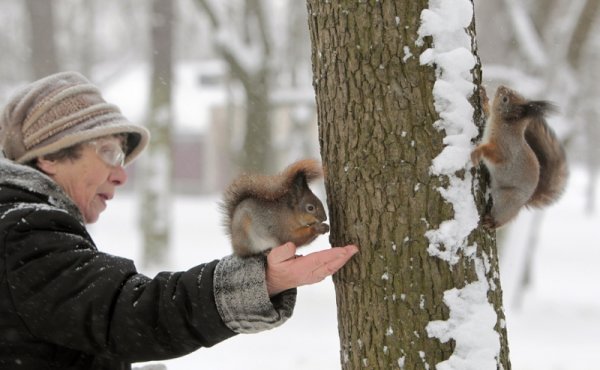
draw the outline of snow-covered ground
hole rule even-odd
[[[514,296],[514,289],[521,252],[508,247],[501,271],[507,304],[507,324],[512,365],[514,370],[600,370],[600,243],[597,236],[600,225],[600,212],[590,217],[585,215],[587,178],[584,172],[574,170],[565,197],[546,212],[532,273],[532,283],[519,310],[510,307],[508,296]],[[340,368],[334,288],[331,279],[319,284],[299,289],[298,302],[294,315],[285,325],[272,331],[251,335],[240,335],[209,349],[202,349],[182,358],[163,362],[171,370],[209,369],[216,370],[280,370],[332,370]],[[179,196],[174,200],[173,249],[160,270],[179,270],[229,254],[228,242],[222,231],[217,205],[218,196],[197,198]],[[137,229],[137,202],[131,194],[120,194],[112,201],[98,223],[91,227],[91,231],[100,249],[140,261],[140,239]],[[322,237],[302,253],[327,247],[327,237]],[[518,239],[523,233],[516,232],[510,237]],[[157,271],[140,270],[152,276]],[[526,215],[516,222],[528,222]]]
[[[600,370],[600,242],[598,238],[600,227],[600,210],[594,215],[585,215],[588,176],[581,170],[573,170],[566,193],[559,203],[549,209],[544,216],[539,243],[532,270],[532,285],[526,293],[520,310],[507,306],[508,335],[513,369],[518,370],[532,369],[573,370]],[[511,265],[518,264],[518,259],[513,258],[502,261],[501,274],[505,288],[505,301],[510,301],[507,295],[515,293],[509,287],[508,281],[516,274],[511,269]],[[595,206],[600,207],[600,201]]]

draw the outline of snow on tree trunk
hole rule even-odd
[[[168,255],[169,237],[169,221],[171,210],[170,203],[172,162],[171,155],[171,138],[172,116],[171,96],[172,76],[172,24],[174,7],[170,0],[153,0],[152,27],[152,67],[149,115],[147,126],[152,135],[151,141],[146,154],[142,162],[142,174],[140,184],[142,188],[141,223],[143,234],[144,255],[143,260],[146,265],[164,262],[164,258]]]
[[[485,181],[469,164],[469,153],[483,123],[479,102],[480,69],[474,48],[473,4],[468,0],[408,1],[326,1],[308,0],[309,24],[311,33],[314,86],[316,93],[321,147],[332,230],[330,236],[332,245],[358,243],[361,253],[335,276],[342,369],[510,369],[494,234],[477,227],[478,215],[486,208]]]

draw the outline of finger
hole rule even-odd
[[[313,265],[314,268],[317,268],[332,261],[342,258],[348,259],[358,252],[358,248],[354,245],[348,245],[350,246],[332,248],[327,250],[318,251],[308,255],[307,257],[311,257],[310,261]]]
[[[289,259],[294,258],[296,250],[296,246],[293,243],[289,242],[277,247],[276,247],[270,251],[267,257],[268,264],[275,264],[280,263]]]
[[[347,248],[346,253],[337,255],[334,259],[330,260],[319,266],[312,272],[313,276],[321,280],[328,276],[332,275],[345,265],[348,261],[358,250],[354,248]]]
[[[328,276],[334,273],[346,263],[358,250],[355,246],[346,246],[348,247],[333,248],[312,253],[304,257],[296,259],[292,262],[296,271],[306,271],[308,280],[310,280],[304,283],[311,283],[319,281]]]
[[[357,253],[359,250],[358,246],[354,245],[349,245],[342,247],[342,248],[349,252],[353,255]]]
[[[327,263],[337,258],[341,255],[345,254],[344,252],[339,250],[330,249],[328,250],[323,250],[311,253],[305,256],[297,258],[289,262],[292,263],[292,268],[298,271],[303,271],[307,273],[307,274],[311,274],[313,271]]]

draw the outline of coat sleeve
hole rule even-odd
[[[286,291],[270,299],[268,295],[265,277],[266,263],[266,257],[262,255],[248,258],[241,258],[234,255],[223,258],[215,268],[214,277],[214,287],[216,304],[222,319],[229,328],[238,333],[255,333],[273,328],[282,324],[292,315],[296,299],[296,288]]]
[[[130,260],[98,252],[84,228],[65,212],[37,210],[21,216],[12,229],[4,237],[6,256],[6,275],[15,308],[32,335],[46,341],[84,352],[127,359],[132,362],[166,359],[183,355],[203,346],[209,347],[236,334],[235,326],[227,325],[222,318],[217,301],[228,307],[244,303],[237,297],[244,292],[248,280],[238,280],[234,277],[248,271],[250,276],[260,276],[259,267],[263,276],[253,283],[264,284],[264,267],[252,259],[234,269],[218,261],[200,265],[183,272],[162,272],[152,279],[138,273]],[[291,313],[291,308],[285,305],[281,309],[280,298],[271,301],[263,294],[259,307],[264,310],[227,310],[234,315],[233,321],[268,322],[261,330],[280,325]],[[213,283],[218,276],[231,285],[227,291],[233,295],[224,298]]]

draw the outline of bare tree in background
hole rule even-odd
[[[290,132],[280,149],[281,153],[279,157],[287,157],[289,162],[301,158],[313,156],[318,152],[318,145],[317,134],[313,130],[316,117],[316,109],[314,97],[314,91],[311,84],[312,78],[310,74],[310,37],[307,26],[306,2],[293,0],[287,3],[289,8],[284,14],[288,14],[287,31],[287,41],[279,63],[284,69],[289,85],[284,87],[294,92],[293,96],[280,103],[290,107],[290,119],[292,124]]]
[[[571,67],[576,71],[578,78],[582,83],[582,87],[574,100],[573,112],[579,112],[582,125],[582,132],[586,142],[586,152],[585,161],[589,171],[586,210],[590,214],[594,213],[597,200],[596,191],[600,169],[600,147],[597,143],[600,139],[600,111],[598,107],[598,99],[600,95],[600,89],[597,82],[600,77],[598,66],[600,62],[600,56],[597,50],[598,42],[594,43],[591,36],[597,34],[594,30],[594,26],[597,31],[600,26],[600,0],[586,0],[582,8],[581,16],[573,32],[568,51],[568,59]]]
[[[249,172],[269,172],[274,166],[271,140],[272,134],[271,120],[270,89],[272,78],[271,60],[272,42],[268,21],[262,0],[250,0],[237,3],[206,0],[195,0],[196,4],[208,17],[215,33],[215,48],[227,64],[234,78],[240,82],[245,93],[246,99],[245,133],[242,147],[239,153],[234,154],[241,168]]]
[[[316,92],[321,145],[332,230],[330,236],[332,245],[344,245],[350,242],[360,244],[361,254],[334,276],[337,299],[342,369],[431,369],[451,356],[454,350],[452,341],[442,342],[430,336],[426,328],[431,321],[448,318],[449,310],[443,299],[447,291],[489,281],[495,288],[489,289],[482,301],[492,306],[496,315],[491,324],[497,334],[499,353],[495,361],[498,369],[510,369],[494,236],[479,228],[470,234],[469,243],[478,247],[471,257],[463,256],[453,265],[429,254],[426,232],[453,216],[452,208],[437,191],[448,180],[430,173],[431,161],[442,149],[442,135],[432,125],[438,118],[434,107],[433,87],[436,77],[434,68],[421,66],[417,57],[424,49],[415,47],[422,9],[427,7],[428,1],[343,2],[308,0],[309,24],[311,30],[314,83]],[[482,188],[472,190],[482,211],[485,203]],[[476,65],[473,81],[480,85],[480,71]],[[476,108],[474,120],[482,125],[481,110]],[[484,274],[480,260],[487,260],[489,265]],[[472,104],[479,107],[479,97],[474,93]],[[474,38],[474,22],[468,30]]]
[[[59,71],[59,65],[57,57],[55,36],[54,13],[54,0],[26,0],[25,3],[29,15],[30,23],[31,66],[34,79],[38,79]]]
[[[143,233],[144,263],[153,264],[164,262],[164,258],[168,255],[169,237],[169,224],[171,205],[170,199],[171,189],[172,156],[171,152],[172,110],[172,55],[174,6],[172,0],[152,0],[151,30],[152,38],[152,65],[150,99],[147,127],[152,135],[150,144],[142,161],[141,180],[138,185],[143,188],[140,214]]]
[[[93,77],[93,68],[97,58],[98,44],[99,40],[95,39],[97,22],[100,17],[98,11],[102,4],[95,0],[89,0],[75,3],[70,6],[63,6],[57,14],[57,22],[60,22],[61,30],[63,34],[69,35],[69,68],[75,68],[84,75],[89,77]]]
[[[596,97],[600,96],[600,89],[596,81],[597,67],[600,63],[600,55],[589,45],[598,45],[597,29],[600,18],[600,2],[596,0],[532,0],[527,1],[505,0],[499,2],[477,2],[480,28],[478,32],[484,66],[484,79],[493,84],[506,84],[522,92],[529,97],[551,100],[559,105],[560,115],[549,120],[565,143],[572,164],[572,154],[579,155],[589,167],[588,206],[596,202],[595,195],[596,179],[600,162],[597,143],[600,139],[598,124],[600,120]],[[518,308],[531,281],[531,269],[535,260],[539,233],[543,225],[543,211],[537,211],[502,231],[504,239],[511,243],[502,243],[502,264],[512,271],[506,290],[514,293],[506,297],[507,305]],[[505,262],[504,255],[512,257]],[[508,23],[512,27],[499,27]],[[521,235],[513,239],[510,234]],[[507,32],[495,32],[501,28]]]

